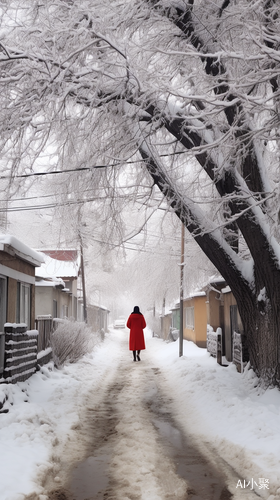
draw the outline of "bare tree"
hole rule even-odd
[[[37,154],[52,143],[60,169],[65,168],[75,152],[75,168],[80,169],[103,165],[117,187],[125,174],[122,166],[132,161],[137,167],[129,169],[131,196],[141,195],[144,203],[153,190],[158,189],[164,194],[171,208],[183,222],[203,251],[227,281],[235,295],[244,327],[251,363],[257,374],[271,383],[280,385],[280,365],[279,326],[280,320],[279,223],[279,132],[279,17],[277,1],[218,0],[206,3],[199,0],[88,1],[56,0],[39,3],[30,0],[22,7],[20,2],[13,1],[1,15],[5,26],[1,39],[1,147],[12,177],[23,168],[32,168]],[[92,169],[91,186],[101,185],[96,169]],[[242,238],[242,252],[237,246]]]

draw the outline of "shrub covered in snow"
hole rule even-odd
[[[93,330],[84,323],[67,320],[60,320],[57,324],[57,326],[51,338],[51,344],[53,351],[53,358],[54,362],[57,367],[63,366],[65,362],[73,363],[78,361],[82,356],[91,351],[92,351],[95,345],[100,342],[100,335],[92,331]]]

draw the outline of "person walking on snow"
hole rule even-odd
[[[145,343],[143,330],[146,326],[146,321],[138,306],[135,306],[133,311],[130,315],[127,322],[127,326],[130,330],[129,345],[129,350],[133,350],[133,361],[136,361],[136,353],[137,355],[137,360],[140,361],[140,351],[145,349]]]

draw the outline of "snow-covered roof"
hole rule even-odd
[[[43,249],[40,251],[47,255],[53,259],[54,259],[62,261],[78,261],[79,255],[77,250],[73,249],[57,249],[55,250]]]
[[[98,304],[93,302],[93,303],[90,304],[86,307],[90,308],[92,307],[100,309],[107,311],[109,311],[107,307],[103,305]]]
[[[193,298],[202,296],[206,296],[206,293],[203,291],[196,291],[192,293],[191,293],[186,297],[184,297],[184,300],[192,299]]]
[[[73,261],[66,261],[54,259],[47,255],[42,252],[44,256],[45,261],[40,268],[35,270],[36,277],[47,278],[77,278],[79,271],[79,266],[78,259]]]
[[[48,280],[44,279],[36,280],[35,284],[37,288],[38,287],[56,287],[65,288],[65,284],[61,278],[55,278]]]
[[[28,262],[35,266],[40,266],[44,262],[44,258],[41,253],[37,252],[38,251],[32,249],[12,235],[0,234],[0,250],[5,252],[11,255],[16,255],[23,260]]]
[[[190,296],[193,297],[206,296],[206,293],[203,291],[196,291],[198,292],[195,292]]]

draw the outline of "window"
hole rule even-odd
[[[62,318],[68,318],[68,307],[67,305],[63,305],[62,308]]]
[[[53,300],[53,318],[57,318],[57,300]]]
[[[25,323],[29,329],[30,327],[30,322],[31,300],[31,288],[29,284],[18,282],[17,287],[17,315],[16,313],[17,318],[16,319],[17,323]]]
[[[1,276],[0,277],[0,332],[4,332],[4,325],[6,322],[6,314],[7,294],[7,281],[5,277]]]
[[[185,311],[186,325],[187,328],[194,329],[194,307],[187,307]]]

